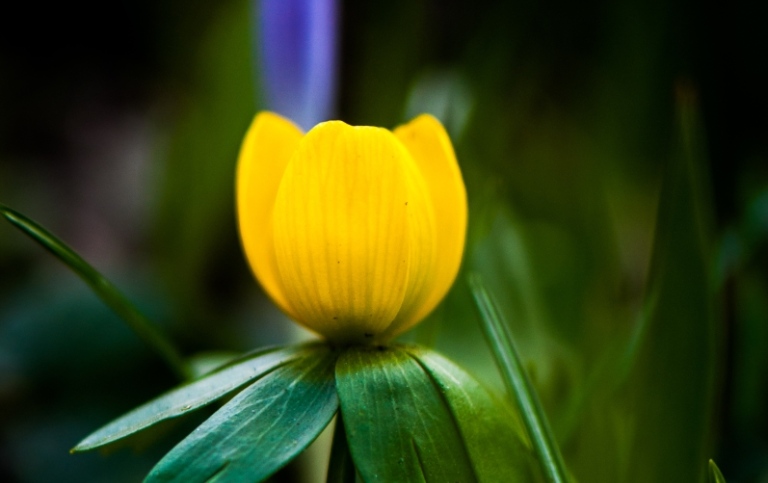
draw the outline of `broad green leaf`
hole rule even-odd
[[[710,478],[710,483],[726,483],[726,480],[719,469],[715,462],[711,459],[709,460]]]
[[[538,397],[521,362],[511,337],[479,277],[475,275],[470,277],[470,282],[488,341],[508,390],[520,409],[523,422],[542,467],[542,471],[548,482],[564,483],[569,481],[567,469],[560,451]]]
[[[446,402],[429,375],[415,358],[400,348],[371,348],[362,347],[349,349],[340,356],[336,368],[336,382],[344,424],[351,454],[362,479],[367,482],[440,482],[455,481],[468,482],[477,481],[457,423]]]
[[[520,421],[520,417],[512,408],[482,386],[462,369],[438,353],[420,346],[409,346],[406,350],[416,358],[432,379],[446,402],[459,428],[461,435],[470,457],[478,481],[491,483],[505,481],[534,481],[530,466],[532,459],[531,446]]]
[[[214,481],[225,482],[262,481],[286,464],[307,447],[330,422],[338,408],[333,369],[337,354],[326,347],[321,346],[299,358],[282,365],[243,390],[167,454],[155,467],[145,482],[179,482],[188,483]]]
[[[679,101],[680,130],[677,149],[661,193],[652,260],[641,328],[638,338],[635,359],[626,382],[626,410],[630,417],[632,436],[626,473],[629,481],[664,481],[697,482],[705,479],[703,463],[710,452],[715,367],[718,356],[713,304],[710,285],[710,254],[706,234],[709,213],[700,172],[704,163],[694,95],[682,89]]]
[[[283,365],[309,353],[307,348],[299,346],[279,349],[267,349],[229,364],[203,378],[175,389],[139,407],[110,423],[88,436],[75,447],[71,452],[81,452],[101,447],[127,437],[167,419],[181,416],[223,397],[255,379],[263,377]]]
[[[148,345],[155,351],[182,380],[189,378],[190,372],[177,350],[137,308],[107,279],[81,257],[70,247],[47,230],[32,220],[10,208],[0,204],[0,214],[21,231],[45,248],[67,266],[89,285],[95,294],[111,309]]]

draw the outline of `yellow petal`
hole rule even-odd
[[[410,238],[410,257],[411,261],[409,269],[408,285],[402,306],[396,317],[381,337],[384,341],[406,330],[421,320],[422,307],[426,304],[434,288],[439,262],[436,250],[438,233],[436,227],[433,203],[426,183],[414,160],[409,156],[406,165],[407,181],[409,186],[408,215]]]
[[[427,316],[443,298],[454,281],[460,266],[464,248],[467,220],[467,207],[466,190],[450,139],[439,121],[430,115],[421,115],[410,122],[395,129],[394,133],[410,153],[426,183],[433,206],[437,234],[434,251],[437,262],[428,287],[424,287],[423,301],[414,311],[401,313],[387,335],[394,336],[406,330]]]
[[[274,241],[272,227],[272,212],[279,185],[286,167],[303,136],[302,132],[291,122],[275,114],[263,111],[256,116],[247,133],[240,151],[237,172],[237,194],[238,222],[242,243],[251,268],[264,289],[283,311],[296,319],[296,315],[289,303],[280,279],[274,254]]]
[[[284,174],[274,207],[274,236],[276,257],[285,292],[301,323],[331,339],[344,342],[376,340],[398,313],[405,297],[410,263],[409,194],[408,164],[410,156],[392,133],[384,129],[369,127],[351,127],[340,121],[331,121],[317,125],[301,141]]]

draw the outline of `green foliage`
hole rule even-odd
[[[418,362],[406,352],[397,349],[353,348],[341,355],[335,371],[343,418],[351,453],[359,472],[365,481],[401,482],[422,481],[477,481],[456,423],[434,384]]]
[[[434,382],[449,407],[458,427],[470,458],[478,481],[486,482],[509,481],[539,481],[540,472],[533,468],[531,455],[532,449],[522,424],[520,415],[509,405],[487,390],[461,368],[437,352],[418,346],[408,346],[407,351],[416,358]]]
[[[351,348],[341,355],[336,370],[337,387],[349,445],[356,466],[364,481],[498,481],[499,476],[527,481],[529,451],[523,443],[513,415],[497,400],[454,365],[432,352],[422,348]]]
[[[259,351],[235,360],[191,383],[179,387],[135,409],[85,438],[73,451],[78,452],[113,446],[117,443],[141,435],[162,422],[178,418],[229,395],[237,394],[172,450],[153,469],[146,481],[263,481],[305,449],[324,429],[341,406],[343,415],[338,416],[328,477],[328,482],[354,482],[358,474],[366,481],[465,481],[496,482],[510,478],[514,481],[541,481],[532,465],[531,448],[522,428],[519,415],[452,362],[437,353],[421,346],[353,347],[340,351],[318,344]]]
[[[139,407],[91,434],[77,445],[72,451],[77,452],[86,451],[107,445],[150,427],[166,419],[179,417],[228,395],[248,383],[263,377],[285,364],[307,354],[311,348],[298,347],[290,348],[263,350],[233,362],[196,381],[186,384],[163,395]]]
[[[324,429],[337,411],[338,405],[333,376],[333,369],[337,354],[326,349],[314,351],[311,357],[301,358],[279,367],[242,391],[193,432],[161,460],[147,478],[147,482],[173,481],[178,482],[203,482],[208,481],[227,482],[262,481],[286,464],[307,447]]]

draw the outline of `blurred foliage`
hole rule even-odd
[[[212,285],[208,280],[212,264],[239,262],[239,258],[228,255],[237,252],[232,240],[234,217],[232,210],[234,195],[234,164],[242,138],[256,109],[254,96],[256,92],[251,66],[250,37],[251,10],[249,2],[241,0],[224,5],[215,15],[201,41],[198,58],[193,60],[196,66],[195,82],[181,103],[179,119],[169,134],[169,142],[160,160],[163,170],[155,213],[155,259],[172,297],[179,302],[177,320],[187,328],[195,328],[221,310],[223,303],[211,308],[205,303],[213,297],[205,293],[222,294],[223,301],[227,302],[226,290],[234,286],[223,279]],[[218,256],[210,257],[222,245],[230,249]]]
[[[422,109],[439,115],[451,132],[468,187],[471,213],[465,268],[479,272],[500,305],[571,470],[580,481],[696,481],[708,477],[707,460],[714,458],[729,481],[758,482],[768,477],[768,206],[768,83],[766,5],[745,2],[709,9],[691,0],[607,2],[376,1],[343,3],[339,116],[349,123],[393,126]],[[260,99],[252,51],[252,5],[247,1],[142,1],[109,5],[20,5],[17,26],[36,24],[35,41],[10,29],[0,34],[0,200],[48,226],[112,280],[169,333],[187,356],[201,350],[243,351],[297,336],[249,276],[234,224],[234,166],[239,143]],[[86,433],[173,385],[172,374],[73,276],[7,224],[0,225],[0,481],[136,481],[179,439],[174,432],[144,452],[70,456],[67,451]],[[434,346],[492,387],[503,388],[480,330],[463,273],[446,301],[407,337]],[[291,465],[274,479],[295,479],[299,473]]]
[[[645,298],[631,355],[632,365],[625,381],[628,422],[631,443],[629,465],[624,471],[638,481],[661,480],[702,481],[706,470],[703,464],[712,450],[712,412],[716,373],[720,357],[721,334],[715,324],[716,307],[712,296],[711,265],[712,255],[708,218],[711,211],[701,171],[704,163],[702,140],[695,95],[682,86],[678,98],[678,139],[671,158],[660,196],[652,259]],[[665,397],[648,397],[656,393]]]

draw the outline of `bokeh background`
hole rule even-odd
[[[464,269],[444,304],[408,338],[439,348],[490,386],[503,390],[486,347],[464,275],[479,271],[509,321],[570,467],[580,481],[695,481],[705,474],[707,458],[715,458],[729,482],[768,482],[768,222],[768,7],[744,0],[709,7],[693,0],[563,1],[285,1],[320,23],[277,22],[282,9],[273,6],[269,23],[260,1],[138,0],[109,3],[14,3],[0,31],[0,201],[34,218],[62,238],[129,295],[186,354],[236,352],[310,337],[280,314],[253,280],[239,246],[234,209],[234,168],[241,138],[257,109],[277,109],[306,126],[329,116],[356,123],[392,127],[423,111],[438,115],[451,133],[467,183],[471,218]],[[0,224],[0,482],[137,481],[196,421],[181,424],[153,443],[104,455],[68,455],[68,450],[95,428],[177,383],[172,373],[66,268],[7,223]],[[298,460],[273,478],[277,481],[316,481],[322,465],[310,458]]]

